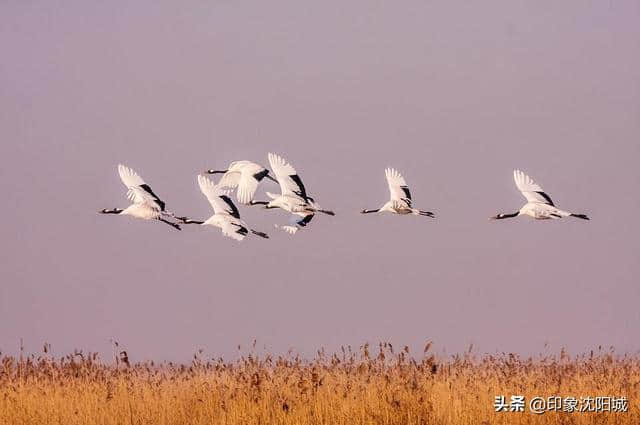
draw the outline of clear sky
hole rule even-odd
[[[15,353],[22,336],[27,350],[36,352],[47,340],[58,355],[77,348],[110,354],[109,338],[115,338],[129,350],[132,359],[187,360],[200,347],[209,355],[229,355],[255,340],[277,354],[292,348],[308,355],[318,348],[382,341],[419,348],[427,339],[450,354],[474,344],[480,352],[511,351],[529,354],[565,347],[574,353],[601,345],[635,353],[640,347],[639,226],[637,216],[640,205],[640,3],[636,1],[416,1],[394,2],[360,1],[205,1],[4,1],[0,7],[0,188],[3,200],[0,227],[0,351]],[[207,168],[222,168],[232,160],[249,159],[266,165],[270,150],[293,162],[311,194],[338,215],[316,217],[309,228],[292,237],[272,227],[288,220],[284,211],[241,208],[242,217],[254,227],[271,233],[271,239],[248,238],[240,244],[223,237],[218,230],[187,227],[181,233],[159,223],[96,214],[99,209],[128,206],[115,166],[121,162],[135,168],[175,212],[206,218],[212,211],[197,187],[196,174]],[[524,218],[490,223],[488,216],[517,210],[525,202],[512,181],[512,169],[521,167],[543,186],[559,207],[591,215],[592,221],[537,222]],[[408,180],[417,207],[437,212],[438,218],[359,215],[361,208],[378,208],[389,197],[383,173],[386,166],[397,167]],[[277,189],[268,180],[258,191]]]

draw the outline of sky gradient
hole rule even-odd
[[[512,1],[302,2],[290,0],[269,2],[205,1],[180,2],[6,1],[0,5],[0,186],[3,198],[0,226],[0,352],[15,353],[22,337],[27,351],[38,351],[46,340],[58,355],[79,348],[110,355],[109,338],[118,339],[133,359],[186,360],[200,347],[209,355],[228,355],[258,339],[258,346],[280,354],[291,348],[304,354],[382,340],[419,349],[429,339],[438,351],[457,352],[473,343],[480,352],[511,351],[529,354],[566,347],[572,352],[613,345],[619,351],[639,351],[640,313],[640,229],[636,215],[640,206],[640,4],[636,1]],[[267,166],[267,151],[287,157],[322,206],[336,211],[336,217],[320,216],[294,238],[272,227],[288,220],[283,211],[240,208],[247,223],[272,235],[270,240],[249,237],[240,244],[223,237],[217,229],[186,227],[181,233],[159,223],[96,214],[99,209],[128,206],[115,166],[122,162],[139,172],[172,211],[206,219],[212,210],[195,183],[198,172],[247,158]],[[560,208],[587,214],[593,219],[538,222],[524,218],[490,223],[488,216],[518,210],[524,203],[512,180],[512,169],[521,168],[541,184]],[[377,208],[388,199],[384,168],[393,165],[407,178],[416,207],[436,212],[438,218],[359,215],[361,208]],[[267,180],[257,191],[277,189]]]

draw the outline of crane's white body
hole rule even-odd
[[[538,203],[526,203],[519,211],[519,215],[525,215],[539,220],[552,219],[556,219],[570,216],[571,213],[546,204]]]
[[[136,204],[134,203],[128,207],[123,210],[119,215],[128,215],[137,218],[146,220],[159,219],[162,215],[161,211],[152,205],[148,204]]]
[[[231,162],[225,171],[208,170],[208,174],[224,173],[217,186],[223,189],[228,188],[230,189],[237,188],[236,195],[237,201],[241,204],[249,204],[253,199],[254,195],[261,180],[265,177],[271,178],[267,169],[259,164],[245,160]]]
[[[270,192],[266,192],[267,196],[272,200],[267,204],[269,208],[279,208],[291,213],[303,216],[309,214],[316,212],[316,207],[310,201],[306,201],[299,197],[286,194],[282,195],[274,194]]]
[[[514,180],[517,187],[528,202],[516,213],[508,214],[501,213],[491,219],[500,219],[521,216],[528,216],[538,220],[558,219],[571,216],[587,220],[590,220],[586,215],[573,213],[557,208],[554,204],[550,196],[544,192],[540,185],[534,182],[533,179],[520,170],[514,170]]]
[[[410,191],[404,178],[395,168],[386,168],[385,174],[390,194],[390,200],[386,202],[383,206],[375,210],[363,210],[362,213],[382,213],[386,212],[394,214],[405,215],[415,215],[428,216],[433,218],[434,214],[430,212],[417,209],[412,207],[412,199]]]

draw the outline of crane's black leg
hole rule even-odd
[[[588,216],[584,214],[570,214],[570,216],[578,218],[585,220],[590,220]]]
[[[181,229],[180,225],[177,224],[164,219],[159,217],[159,218],[156,219],[158,220],[169,225],[174,228],[178,230],[182,230]]]
[[[269,237],[266,233],[254,230],[255,229],[250,229],[252,233],[263,238],[268,239]]]

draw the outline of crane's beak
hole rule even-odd
[[[278,183],[277,179],[274,178],[270,175],[268,173],[265,177],[272,181],[276,183]]]

